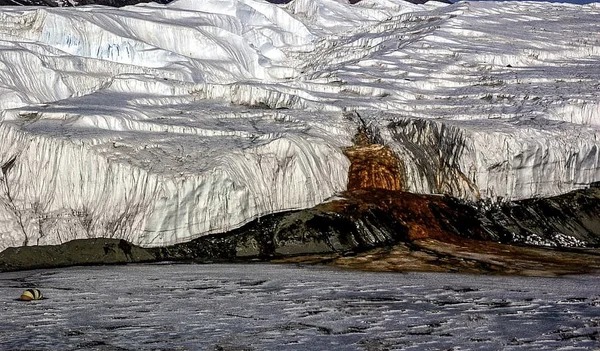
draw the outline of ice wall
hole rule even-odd
[[[443,193],[470,199],[489,198],[517,199],[558,194],[600,180],[599,154],[600,8],[596,3],[583,6],[550,3],[486,2],[416,5],[399,0],[379,1],[364,0],[354,5],[335,0],[296,0],[282,6],[254,0],[178,0],[168,5],[146,4],[116,9],[94,5],[69,9],[0,7],[0,250],[8,246],[57,243],[76,238],[105,236],[123,238],[145,246],[166,245],[232,229],[264,214],[315,205],[345,190],[349,161],[342,153],[360,127],[369,131],[373,140],[388,145],[400,158],[404,190],[426,193]]]
[[[68,124],[61,120],[41,119],[24,127],[21,121],[6,121],[0,125],[0,167],[0,221],[5,224],[0,232],[1,247],[59,243],[78,238],[104,237],[123,238],[143,246],[155,246],[187,241],[204,234],[229,230],[265,214],[286,210],[310,207],[322,202],[345,187],[349,162],[341,152],[342,142],[349,144],[350,133],[342,132],[321,137],[316,123],[309,127],[310,121],[286,121],[286,116],[234,116],[215,116],[213,122],[222,129],[201,129],[190,125],[172,130],[165,124],[155,130],[138,128],[135,124],[130,127],[94,115],[97,128],[106,132],[90,132],[90,123],[73,116]],[[243,130],[254,126],[264,129],[264,133]],[[188,120],[197,117],[188,112]],[[250,123],[236,123],[244,118]],[[161,118],[169,115],[162,111]]]
[[[389,124],[384,138],[401,157],[406,173],[406,183],[404,189],[412,192],[450,194],[468,199],[494,199],[511,200],[559,194],[587,186],[598,179],[598,170],[600,166],[600,149],[597,138],[598,132],[594,128],[558,123],[540,123],[529,121],[505,121],[497,120],[487,121],[483,127],[476,121],[459,121],[443,122],[432,120],[401,119]]]

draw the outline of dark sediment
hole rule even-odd
[[[36,246],[9,248],[0,253],[0,271],[6,271],[28,269],[64,267],[78,265],[121,264],[132,262],[144,262],[155,261],[155,257],[146,249],[132,245],[125,240],[97,238],[95,239],[83,239],[70,241],[60,245]]]
[[[576,191],[556,197],[541,199],[530,199],[497,205],[481,211],[480,216],[482,226],[490,235],[491,239],[506,243],[539,243],[550,246],[563,247],[575,246],[600,247],[600,188],[595,187],[584,190]]]

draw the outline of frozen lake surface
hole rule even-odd
[[[141,265],[92,267],[0,273],[0,350],[346,350],[600,350],[600,283],[597,276],[573,276],[557,278],[531,278],[422,273],[396,274],[341,271],[323,267],[302,267],[275,265]],[[25,288],[38,287],[48,299],[28,303],[15,300]]]

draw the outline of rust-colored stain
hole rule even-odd
[[[413,271],[457,272],[475,274],[508,274],[534,276],[544,276],[596,272],[600,271],[600,249],[555,249],[540,247],[511,245],[494,242],[482,224],[478,210],[449,196],[425,195],[415,194],[402,191],[404,185],[402,163],[389,148],[370,142],[366,134],[360,132],[355,138],[355,145],[344,151],[351,161],[348,189],[343,195],[344,199],[316,206],[322,211],[336,213],[344,217],[359,218],[372,210],[382,211],[395,220],[402,237],[395,245],[352,254],[332,254],[328,256],[308,256],[289,258],[281,261],[292,262],[321,262],[340,267],[361,270],[398,272]]]
[[[447,196],[423,195],[405,192],[404,167],[402,162],[389,147],[370,142],[365,132],[359,132],[355,138],[355,145],[346,149],[345,153],[351,162],[348,185],[344,199],[317,206],[324,210],[338,213],[344,216],[358,217],[370,210],[377,209],[389,214],[407,234],[406,240],[391,247],[377,249],[353,255],[324,258],[308,257],[308,261],[317,262],[322,261],[340,267],[380,271],[429,271],[475,273],[511,274],[540,276],[592,272],[600,270],[600,251],[591,249],[578,252],[574,249],[565,251],[545,248],[502,244],[486,240],[487,234],[474,209]]]
[[[347,191],[344,195],[346,199],[337,204],[340,211],[347,212],[343,209],[351,205],[359,208],[361,212],[374,207],[382,209],[389,214],[408,229],[409,240],[416,240],[429,238],[451,242],[461,241],[464,237],[482,237],[478,221],[465,211],[466,207],[455,208],[449,197],[443,196],[417,194],[399,191],[392,191],[380,189],[361,189],[352,191]],[[461,229],[460,237],[456,232],[457,228],[456,223],[460,223]],[[337,206],[331,202],[328,206]]]
[[[460,206],[448,196],[421,195],[398,191],[390,191],[378,189],[346,191],[345,199],[320,205],[319,208],[345,215],[357,216],[375,208],[384,210],[395,218],[400,225],[408,229],[408,238],[390,247],[383,247],[352,255],[337,255],[326,257],[304,256],[281,261],[288,262],[325,262],[332,265],[344,268],[374,271],[403,272],[408,271],[453,272],[476,274],[501,274],[535,276],[550,276],[596,272],[600,271],[600,249],[572,249],[564,250],[540,247],[509,245],[481,239],[484,235],[480,221],[468,211],[466,206]]]
[[[459,236],[448,230],[447,220],[457,216],[464,216],[466,213],[460,213],[449,207],[449,203],[444,196],[422,195],[404,192],[405,186],[405,172],[403,163],[389,147],[372,142],[364,130],[359,130],[354,139],[354,145],[344,150],[351,163],[349,171],[346,198],[346,205],[350,204],[364,209],[375,206],[383,209],[405,225],[408,230],[409,239],[414,240],[430,238],[449,241],[461,240]],[[474,231],[479,231],[477,227],[467,229]]]
[[[348,190],[369,189],[404,190],[404,173],[402,161],[397,157],[389,147],[378,144],[370,143],[364,132],[359,132],[355,138],[355,145],[344,150],[346,155],[351,160],[351,165],[349,171]]]
[[[518,246],[472,240],[466,240],[461,244],[450,243],[443,241],[429,239],[416,241],[409,244],[400,243],[390,248],[381,248],[358,254],[354,256],[338,257],[327,261],[332,265],[344,268],[372,271],[403,272],[408,271],[453,272],[473,274],[488,274],[538,276],[556,276],[568,274],[596,273],[600,271],[600,258],[598,250],[563,251],[555,249],[526,246]]]

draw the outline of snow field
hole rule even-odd
[[[103,267],[81,267],[0,274],[0,311],[4,317],[0,322],[0,347],[4,349],[69,350],[92,349],[155,350],[161,349],[202,350],[216,349],[285,350],[375,350],[390,349],[413,350],[433,349],[522,350],[593,350],[598,346],[597,336],[600,329],[600,297],[597,276],[585,276],[554,278],[534,278],[421,273],[391,274],[340,271],[321,267],[308,268],[265,265],[138,265]],[[26,303],[14,300],[28,287],[38,287],[48,299]]]

